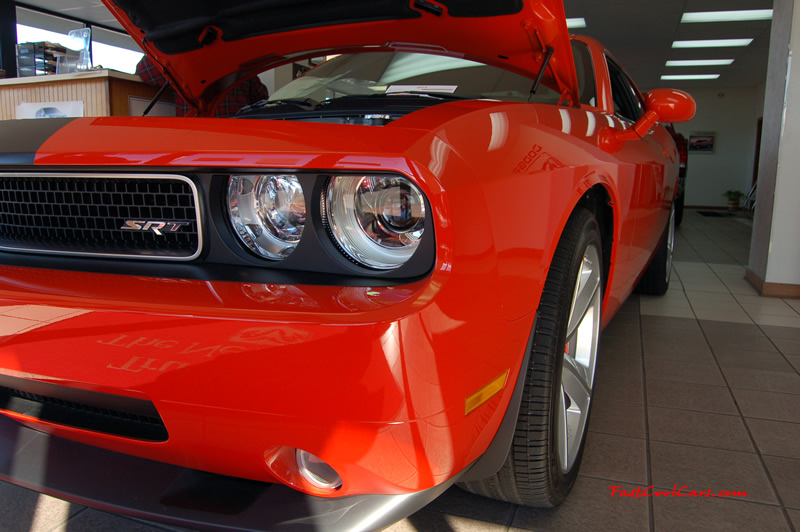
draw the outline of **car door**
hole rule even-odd
[[[632,240],[630,244],[629,257],[633,275],[638,275],[646,265],[658,243],[665,228],[669,212],[669,208],[674,190],[672,179],[667,179],[664,161],[673,155],[665,143],[663,127],[657,126],[642,138],[626,142],[618,154],[621,172],[633,171],[633,188],[631,192],[630,214],[634,223]],[[634,84],[627,75],[607,53],[605,58],[608,69],[610,86],[614,107],[614,114],[624,128],[629,127],[645,113],[644,99]],[[629,165],[633,166],[629,169],[622,168]]]

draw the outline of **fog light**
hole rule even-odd
[[[342,480],[336,471],[328,464],[316,456],[303,450],[296,449],[296,458],[298,470],[303,478],[312,485],[318,488],[330,490],[335,490],[342,486]]]

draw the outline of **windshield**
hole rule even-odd
[[[341,55],[322,64],[277,91],[270,97],[270,101],[311,99],[319,102],[352,96],[386,95],[415,93],[458,98],[482,98],[513,101],[534,101],[544,103],[558,103],[559,93],[540,85],[536,95],[531,99],[532,79],[498,68],[460,58],[414,53],[369,52]]]

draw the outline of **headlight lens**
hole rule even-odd
[[[230,220],[237,234],[247,247],[261,256],[271,259],[282,259],[290,255],[299,242],[305,225],[306,209],[303,191],[298,179],[291,175],[234,175],[229,179],[228,196]]]
[[[398,268],[409,260],[417,248],[424,231],[425,205],[423,193],[409,180],[400,176],[335,176],[330,179],[324,200],[328,226],[337,244],[352,259],[365,266],[382,270],[388,270]]]

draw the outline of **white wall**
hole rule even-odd
[[[770,244],[773,219],[776,181],[783,129],[784,103],[786,93],[793,11],[793,0],[775,0],[773,8],[774,12],[771,27],[768,69],[765,91],[764,124],[759,169],[759,183],[748,267],[760,280],[766,280],[768,263],[770,258]]]
[[[689,90],[697,103],[697,114],[691,121],[675,125],[677,130],[688,138],[692,132],[716,131],[715,152],[711,153],[689,152],[685,205],[690,206],[727,206],[727,200],[721,194],[730,189],[740,190],[745,193],[749,191],[753,175],[756,140],[757,120],[762,115],[764,86],[748,88],[712,89],[701,89]]]
[[[779,130],[780,140],[777,149],[777,161],[767,159],[760,168],[759,187],[749,268],[757,275],[761,275],[766,253],[766,271],[763,280],[769,283],[792,285],[800,285],[800,210],[797,206],[797,201],[800,196],[800,180],[797,175],[800,164],[800,101],[800,9],[794,9],[792,0],[776,0],[775,9],[791,22],[773,25],[774,41],[771,40],[769,74],[766,104],[775,120],[771,128]],[[767,207],[773,201],[771,217],[759,207]],[[789,53],[787,73],[786,50],[787,32]],[[780,116],[783,117],[782,128],[776,128],[781,125]]]

